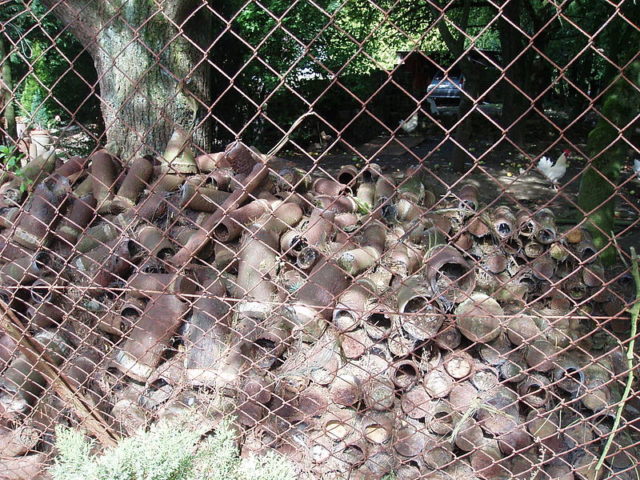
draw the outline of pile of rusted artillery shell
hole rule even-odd
[[[102,414],[114,431],[130,433],[156,419],[187,412],[194,423],[215,425],[221,414],[236,415],[243,454],[276,448],[312,478],[380,478],[393,471],[397,478],[599,478],[612,472],[636,478],[634,440],[630,434],[618,435],[603,469],[595,469],[617,400],[625,368],[621,352],[592,354],[590,315],[615,316],[625,309],[625,297],[602,288],[604,275],[588,232],[580,229],[559,233],[551,209],[530,213],[503,206],[481,208],[476,187],[467,184],[438,199],[429,189],[427,176],[417,167],[391,177],[373,163],[360,170],[348,165],[332,176],[313,176],[295,168],[273,169],[271,160],[237,141],[221,153],[194,157],[184,136],[175,134],[162,158],[138,157],[126,167],[105,149],[61,163],[52,152],[32,160],[20,177],[6,179],[2,186],[0,296],[90,407]],[[13,465],[41,463],[51,443],[53,424],[74,422],[74,412],[48,388],[49,381],[5,333],[0,338],[0,449],[4,472]]]

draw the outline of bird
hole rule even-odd
[[[404,131],[408,134],[412,133],[418,126],[418,112],[415,113],[415,114],[410,117],[406,120],[400,120],[399,125],[402,129]]]
[[[640,179],[640,159],[634,159],[634,161],[633,170],[636,176]]]
[[[567,157],[571,153],[570,150],[565,149],[554,164],[548,157],[544,156],[540,159],[536,168],[542,175],[550,181],[556,190],[558,186],[558,182],[565,174],[568,166]]]

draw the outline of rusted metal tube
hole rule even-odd
[[[341,332],[351,331],[360,326],[361,321],[364,314],[369,308],[369,303],[376,293],[376,287],[369,279],[360,279],[343,292],[338,299],[336,306],[333,312],[333,323],[337,330]]]
[[[268,170],[267,166],[261,163],[256,163],[252,170],[243,183],[241,188],[236,190],[224,201],[219,210],[205,220],[202,225],[202,230],[198,231],[189,241],[188,244],[181,248],[171,259],[171,263],[176,266],[180,266],[185,264],[195,256],[209,241],[210,236],[214,228],[222,218],[225,211],[231,211],[236,208],[261,184],[268,174]]]
[[[153,173],[153,166],[152,161],[144,157],[138,157],[130,165],[129,170],[124,179],[117,192],[113,203],[118,209],[123,210],[130,208],[137,202],[138,198],[142,192],[148,185],[148,183]]]
[[[101,214],[109,211],[115,185],[117,179],[120,171],[120,162],[106,150],[98,150],[90,156],[90,167],[91,171],[93,195],[97,202],[98,210]]]
[[[457,320],[457,325],[463,335],[473,342],[484,343],[488,342],[498,337],[502,331],[501,324],[501,318],[504,313],[501,307],[496,300],[484,294],[478,293],[474,293],[466,300],[461,303],[457,308],[455,312]]]
[[[57,236],[63,239],[73,246],[82,232],[91,222],[94,218],[96,213],[96,201],[92,194],[89,194],[81,197],[73,196],[71,206],[68,213],[62,219],[56,230]]]
[[[475,274],[472,267],[461,255],[455,248],[446,245],[432,248],[425,255],[426,278],[430,285],[434,293],[438,296],[439,300],[447,306],[459,303],[469,298],[475,287]]]
[[[188,310],[188,305],[175,295],[159,295],[148,303],[136,326],[132,331],[115,358],[115,366],[126,375],[138,381],[145,382],[151,375],[155,367],[160,364],[162,355],[167,347],[170,340],[176,332]]]
[[[404,331],[417,340],[424,340],[432,338],[436,335],[444,322],[444,318],[434,300],[432,292],[425,280],[422,276],[413,276],[404,280],[397,293],[398,309],[399,314],[397,318],[398,323]]]

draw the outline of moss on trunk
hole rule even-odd
[[[640,61],[636,61],[626,70],[625,75],[616,79],[600,111],[604,117],[600,119],[588,137],[587,150],[592,160],[582,176],[578,198],[578,204],[587,220],[586,225],[592,233],[596,247],[602,249],[601,258],[606,265],[615,262],[616,252],[611,242],[614,225],[615,202],[621,167],[627,162],[631,160],[627,158],[627,145],[624,140],[625,131],[640,109],[640,93],[630,82],[640,87]]]

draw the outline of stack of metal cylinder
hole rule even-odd
[[[221,153],[193,156],[187,136],[177,131],[162,156],[137,158],[126,165],[106,150],[60,162],[52,151],[31,161],[19,176],[5,178],[1,193],[0,297],[60,369],[117,431],[128,434],[156,419],[186,413],[192,422],[215,424],[223,414],[235,416],[243,454],[275,449],[292,460],[310,478],[381,478],[391,473],[399,479],[438,478],[579,478],[595,480],[613,472],[630,478],[637,476],[633,435],[620,435],[601,469],[595,468],[610,428],[626,370],[622,348],[594,341],[595,333],[620,329],[631,284],[609,284],[588,231],[578,228],[558,230],[552,210],[518,211],[507,205],[481,206],[475,186],[466,183],[437,198],[425,170],[415,166],[392,176],[373,163],[359,169],[349,165],[330,175],[273,166],[275,161],[236,141]],[[56,422],[74,422],[73,415],[48,387],[49,381],[23,354],[13,338],[0,332],[0,446],[5,462],[44,461]],[[596,324],[594,318],[615,318],[619,323]]]

